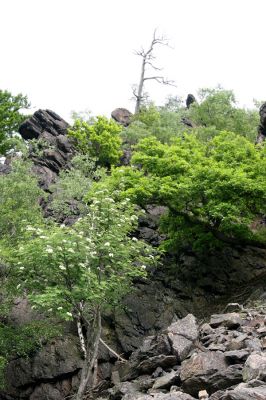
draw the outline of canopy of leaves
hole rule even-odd
[[[191,105],[189,110],[187,113],[187,117],[193,121],[197,127],[201,127],[203,132],[205,128],[215,128],[216,131],[227,130],[244,136],[254,143],[257,133],[257,129],[259,121],[259,115],[257,110],[247,110],[237,107],[236,99],[232,91],[222,89],[221,87],[216,89],[202,89],[199,91],[200,103],[195,102]]]
[[[14,96],[9,92],[0,90],[0,154],[5,154],[7,150],[9,150],[18,139],[19,138],[15,138],[11,139],[15,132],[18,132],[19,125],[28,117],[20,113],[20,110],[29,108],[30,105],[26,97],[21,94]]]
[[[12,169],[10,173],[6,175],[0,175],[0,205],[1,209],[0,218],[0,245],[5,243],[9,246],[19,242],[23,237],[23,230],[26,225],[31,224],[42,224],[42,217],[41,208],[39,204],[39,200],[41,196],[44,196],[44,192],[38,187],[37,180],[31,171],[31,164],[22,160],[14,160],[12,164]]]
[[[132,160],[136,168],[118,168],[114,170],[112,176],[108,178],[110,187],[114,190],[118,187],[123,190],[124,194],[143,206],[148,203],[156,203],[167,206],[170,211],[164,220],[164,228],[168,234],[168,240],[165,245],[174,249],[188,242],[196,249],[208,245],[217,245],[217,242],[254,244],[260,247],[265,246],[261,231],[254,230],[251,225],[255,219],[266,212],[266,155],[264,147],[257,147],[243,137],[231,132],[223,131],[205,144],[195,136],[187,134],[182,138],[178,138],[170,145],[161,143],[155,138],[146,138],[139,142]]]
[[[98,116],[92,123],[80,120],[76,120],[72,129],[69,130],[69,135],[76,139],[78,148],[82,154],[87,154],[94,158],[99,165],[110,167],[108,166],[117,164],[122,154],[120,147],[121,147],[121,140],[120,138],[121,126],[114,121],[102,116]]]

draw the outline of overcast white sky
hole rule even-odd
[[[150,82],[145,87],[156,104],[162,104],[168,94],[186,96],[188,92],[195,93],[199,87],[213,87],[220,83],[225,89],[233,89],[241,105],[251,106],[253,98],[260,100],[266,100],[265,63],[266,59],[265,30],[266,0],[86,0],[0,0],[0,34],[1,42],[0,55],[0,89],[6,89],[15,94],[21,92],[28,95],[34,110],[41,108],[50,108],[68,120],[71,110],[80,111],[88,108],[94,115],[103,114],[108,116],[115,107],[126,107],[133,111],[131,85],[138,82],[140,70],[140,58],[133,54],[133,50],[149,44],[155,27],[169,38],[173,49],[165,48],[158,48],[158,65],[163,66],[165,75],[176,82],[177,88],[163,86]]]

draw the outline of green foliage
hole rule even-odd
[[[6,175],[0,175],[0,205],[1,209],[0,218],[0,246],[5,243],[9,246],[18,242],[23,236],[23,228],[29,224],[41,224],[41,209],[39,203],[39,198],[44,194],[38,186],[36,177],[30,172],[31,164],[22,160],[17,160],[12,163],[12,171]]]
[[[5,384],[5,370],[7,362],[6,358],[1,356],[0,357],[0,389],[4,388]]]
[[[180,98],[168,98],[164,107],[157,107],[152,103],[142,107],[139,113],[134,116],[133,121],[129,127],[123,129],[121,136],[126,147],[131,147],[138,143],[141,139],[153,136],[163,143],[170,143],[174,139],[182,136],[187,132],[197,136],[201,141],[205,142],[216,136],[220,131],[225,130],[239,134],[254,142],[256,137],[259,120],[258,109],[250,110],[237,107],[237,104],[233,92],[219,88],[215,89],[202,89],[199,91],[200,103],[194,102],[189,109],[183,106]],[[195,127],[187,127],[182,121],[185,119],[191,121]]]
[[[124,130],[123,135],[124,141],[134,144],[143,138],[153,136],[155,137],[163,143],[170,143],[173,138],[182,136],[185,128],[181,121],[181,118],[184,112],[181,108],[175,108],[169,98],[168,104],[164,107],[159,108],[152,104],[142,108],[140,112],[134,117],[134,121],[129,127]]]
[[[221,132],[206,143],[201,142],[195,135],[186,135],[182,138],[177,138],[171,145],[160,143],[156,138],[145,138],[137,146],[137,150],[131,162],[142,169],[133,168],[130,173],[128,169],[116,169],[108,180],[108,184],[115,190],[115,185],[120,185],[118,177],[120,173],[120,182],[123,182],[124,194],[139,204],[156,203],[167,206],[169,210],[168,216],[164,216],[164,229],[168,235],[168,240],[164,243],[167,248],[178,248],[186,243],[193,245],[194,249],[201,249],[224,242],[229,243],[255,241],[261,241],[260,232],[253,230],[252,223],[258,215],[263,215],[266,211],[266,181],[265,148],[255,146],[242,136],[229,132]]]
[[[71,160],[72,168],[69,170],[62,170],[59,175],[59,178],[55,185],[51,185],[50,189],[52,192],[52,198],[51,207],[56,214],[67,216],[76,215],[84,215],[88,210],[86,202],[82,200],[89,190],[94,180],[99,180],[105,173],[104,168],[97,168],[94,161],[93,161],[87,156],[77,155]]]
[[[2,324],[0,324],[0,356],[7,360],[13,357],[26,357],[31,355],[39,348],[50,339],[62,334],[62,330],[58,324],[56,325],[50,320],[43,321],[36,321],[20,326],[16,327]]]
[[[116,304],[124,293],[129,289],[133,278],[139,276],[145,276],[146,266],[153,262],[152,249],[143,242],[129,236],[130,232],[135,229],[138,218],[133,207],[127,199],[116,204],[106,191],[95,192],[91,200],[88,214],[82,218],[71,227],[54,227],[45,231],[32,227],[27,227],[28,238],[23,245],[16,251],[16,260],[13,269],[19,283],[19,290],[28,290],[30,300],[37,306],[56,314],[65,319],[72,319],[78,311],[81,303],[85,307],[87,313],[92,313],[98,303],[102,307]]]
[[[78,148],[83,154],[87,154],[94,158],[100,165],[109,167],[111,165],[117,164],[122,154],[120,149],[121,145],[120,133],[122,128],[117,123],[102,116],[99,116],[94,123],[90,123],[80,120],[76,120],[72,129],[69,130],[69,135],[76,139]]]
[[[257,134],[257,128],[259,121],[258,110],[246,110],[237,107],[235,97],[232,91],[224,90],[220,88],[215,89],[202,89],[198,92],[201,99],[201,103],[193,103],[189,109],[188,116],[197,126],[208,128],[212,127],[219,131],[224,130],[230,131],[247,137],[250,141],[254,142]]]
[[[0,154],[4,154],[10,149],[20,142],[19,137],[11,137],[17,132],[20,125],[26,118],[26,116],[20,113],[20,110],[29,108],[30,104],[28,102],[27,97],[20,94],[14,96],[9,92],[0,90]]]

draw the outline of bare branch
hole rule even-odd
[[[153,63],[149,61],[148,62],[147,60],[146,65],[150,65],[154,70],[161,71],[163,70],[163,68],[155,67],[157,66],[153,65]]]
[[[146,67],[149,66],[156,71],[160,71],[163,69],[156,66],[153,62],[156,58],[153,52],[154,51],[154,47],[158,45],[169,46],[169,40],[164,36],[159,36],[157,33],[157,27],[153,33],[153,38],[147,51],[145,51],[143,47],[138,51],[133,52],[137,55],[142,57],[142,62],[140,78],[137,88],[133,89],[133,94],[136,99],[135,113],[139,112],[140,108],[143,98],[144,82],[148,80],[154,80],[161,84],[175,86],[173,81],[168,80],[161,76],[156,76],[146,77]]]
[[[117,359],[123,362],[125,362],[127,361],[123,358],[108,345],[103,341],[104,340],[100,338],[100,342],[113,354],[117,357]]]

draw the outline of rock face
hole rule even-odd
[[[78,347],[78,343],[77,338],[70,336],[52,341],[35,354],[33,358],[21,358],[15,359],[9,363],[6,372],[6,384],[10,394],[19,399],[41,400],[50,399],[63,399],[62,389],[62,385],[72,387],[72,377],[76,375],[82,366],[82,361]]]
[[[45,190],[49,190],[49,186],[56,181],[56,178],[61,169],[69,167],[69,163],[75,152],[72,140],[66,136],[68,127],[69,127],[68,123],[51,110],[39,110],[34,113],[32,117],[25,121],[19,128],[19,132],[25,140],[32,139],[38,139],[37,150],[31,144],[30,151],[30,157],[34,164],[33,170],[39,177],[40,186]]]
[[[260,117],[260,123],[258,129],[258,135],[256,141],[256,143],[260,143],[264,141],[266,137],[266,102],[262,104],[259,111]]]
[[[130,121],[133,114],[128,110],[124,108],[116,108],[116,109],[112,111],[111,115],[114,120],[120,124],[126,127],[130,124]]]

